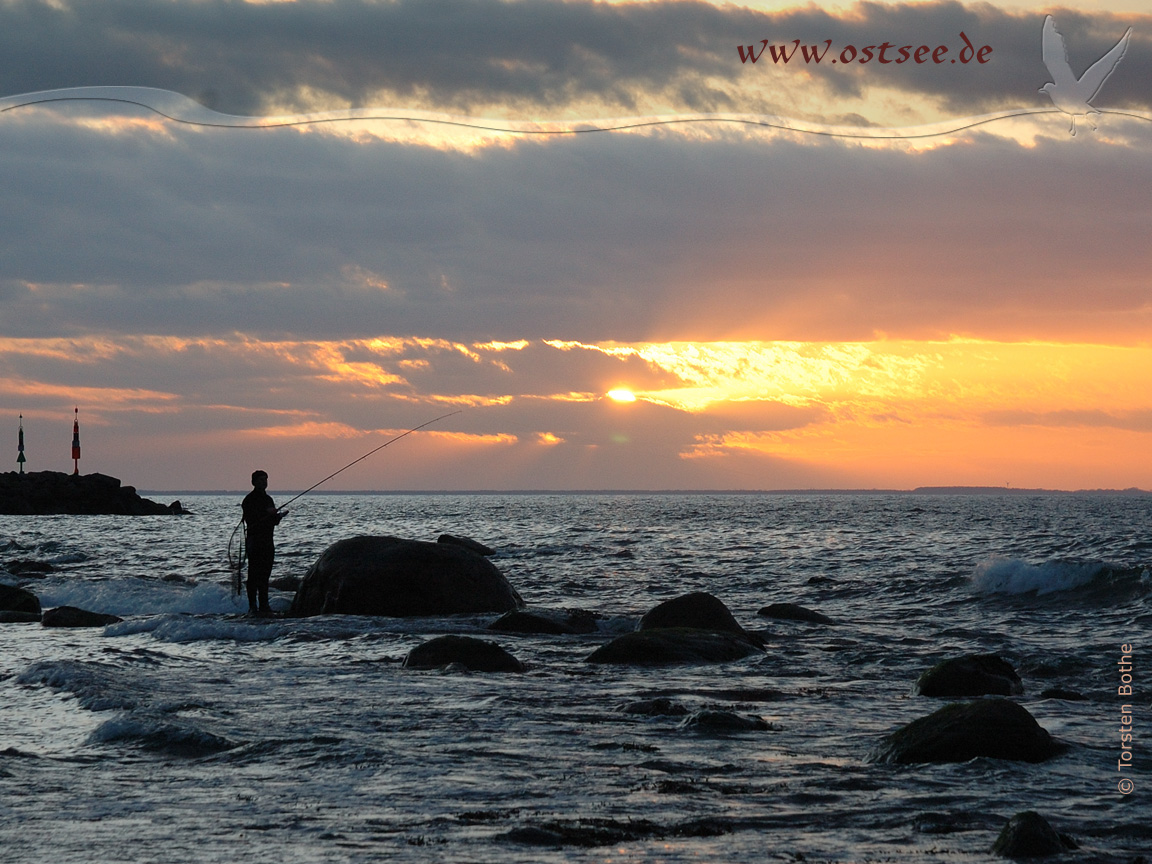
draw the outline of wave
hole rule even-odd
[[[88,742],[92,744],[120,743],[139,746],[145,749],[190,758],[214,754],[237,747],[235,742],[188,723],[133,713],[119,715],[103,723],[89,735]]]
[[[135,708],[139,703],[138,696],[123,682],[115,669],[104,664],[70,660],[35,662],[16,677],[16,683],[27,686],[39,685],[75,696],[81,708],[93,711],[120,710]]]
[[[36,592],[44,608],[59,606],[75,606],[92,611],[124,617],[141,615],[186,614],[201,615],[238,613],[247,609],[247,601],[234,595],[228,585],[213,583],[192,584],[120,577],[100,581],[72,579],[43,583],[37,587]]]
[[[139,618],[107,626],[105,636],[114,637],[148,633],[160,641],[179,644],[200,641],[224,640],[239,642],[259,642],[272,641],[286,635],[290,629],[288,625],[279,622],[260,619],[234,620],[216,617],[181,615],[162,615],[153,617]]]
[[[73,102],[107,102],[143,107],[173,122],[204,127],[237,128],[273,128],[338,122],[367,121],[392,121],[410,124],[430,124],[514,135],[569,135],[632,130],[649,127],[707,123],[752,126],[823,136],[859,139],[916,139],[948,134],[1007,119],[1032,115],[1063,114],[1058,108],[1037,107],[1014,109],[908,127],[864,127],[821,124],[775,115],[728,113],[705,113],[557,121],[520,121],[474,117],[396,108],[366,108],[266,117],[231,115],[214,111],[180,93],[156,88],[124,86],[94,86],[49,90],[0,98],[0,113],[36,106]],[[1152,122],[1152,115],[1104,110],[1100,113]]]
[[[1146,587],[1152,583],[1152,576],[1147,568],[1131,568],[1119,567],[1098,561],[1052,560],[1036,564],[1013,558],[993,558],[979,564],[971,579],[972,588],[980,594],[1008,594],[1012,595],[1033,594],[1040,596],[1090,587],[1104,589]]]

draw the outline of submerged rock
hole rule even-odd
[[[120,479],[103,474],[73,475],[60,472],[44,471],[25,474],[14,472],[0,473],[0,514],[9,515],[167,515],[184,513],[178,501],[167,506],[139,496],[134,487],[121,485]]]
[[[1023,707],[1007,699],[992,698],[946,705],[930,715],[915,720],[887,736],[869,754],[868,761],[901,764],[962,762],[981,757],[1037,763],[1063,752],[1065,746],[1054,740]]]
[[[834,625],[838,622],[825,615],[794,603],[774,603],[760,609],[757,614],[761,616],[781,620],[790,620],[829,625]]]
[[[1088,697],[1078,692],[1058,687],[1045,689],[1040,695],[1040,699],[1056,699],[1066,701],[1088,701]]]
[[[448,635],[435,638],[412,649],[404,659],[403,666],[418,669],[438,668],[459,665],[470,671],[487,672],[525,672],[524,665],[499,645],[472,637]]]
[[[765,731],[771,728],[769,724],[760,717],[749,717],[740,715],[733,712],[710,709],[696,711],[684,719],[680,724],[680,728],[698,731],[732,732],[755,731]]]
[[[687,708],[667,697],[658,697],[656,698],[632,702],[620,707],[620,712],[645,716],[683,716],[689,713]]]
[[[592,613],[579,610],[515,610],[506,613],[488,626],[489,630],[511,633],[529,634],[568,635],[593,633],[597,631],[596,616]]]
[[[82,627],[101,627],[120,622],[124,619],[117,616],[93,612],[70,606],[62,606],[45,611],[41,618],[41,626],[48,627],[77,628]]]
[[[1049,856],[1080,848],[1069,836],[1057,833],[1044,818],[1034,811],[1027,811],[1014,815],[1005,826],[992,847],[993,854],[1011,858],[1031,858]]]
[[[914,693],[928,697],[969,698],[987,695],[1020,695],[1024,692],[1022,682],[1015,670],[1010,664],[994,654],[966,656],[945,660],[923,673],[915,684]]]
[[[625,634],[600,647],[586,658],[586,662],[645,665],[685,663],[708,663],[732,661],[754,654],[761,653],[762,649],[743,636],[736,634],[689,628],[663,628]]]
[[[38,620],[41,613],[41,605],[37,596],[28,590],[19,587],[0,584],[0,612],[6,612],[34,614]]]
[[[16,611],[8,611],[0,610],[0,624],[23,623],[39,623],[41,619],[40,613],[36,613]]]
[[[667,628],[687,628],[736,634],[754,645],[762,647],[764,642],[760,636],[747,632],[736,620],[724,603],[714,596],[706,592],[694,592],[660,603],[641,618],[637,630],[642,631]]]
[[[504,612],[523,607],[523,601],[501,573],[487,558],[458,544],[415,541],[383,536],[359,536],[334,543],[326,549],[305,576],[295,597],[289,615],[299,617],[326,614],[376,615],[394,617],[427,616],[467,613]]]
[[[30,576],[39,577],[55,571],[55,567],[49,562],[32,559],[15,559],[7,562],[3,565],[3,569],[14,575]]]

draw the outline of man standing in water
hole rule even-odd
[[[253,473],[251,478],[253,489],[242,501],[243,519],[246,524],[246,551],[248,562],[247,594],[249,605],[249,614],[264,617],[271,617],[268,596],[269,582],[274,560],[274,529],[284,514],[277,510],[272,498],[267,494],[268,476],[266,472],[258,470]]]

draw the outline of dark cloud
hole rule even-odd
[[[571,104],[591,101],[614,113],[753,111],[772,112],[788,102],[781,97],[812,77],[840,96],[880,85],[932,97],[947,109],[965,112],[1046,104],[1036,90],[1049,79],[1040,58],[1041,15],[952,2],[904,4],[861,3],[836,13],[812,5],[771,12],[696,2],[604,3],[539,0],[428,0],[309,2],[255,4],[222,0],[156,3],[152,0],[14,0],[0,4],[0,94],[89,85],[139,85],[175,90],[227,113],[260,113],[272,107],[305,110],[351,105],[369,107],[382,91],[406,105],[465,112],[473,107],[507,103],[509,111],[526,115],[567,116]],[[1137,30],[1120,71],[1109,80],[1099,104],[1147,108],[1151,103],[1146,82],[1152,75],[1152,16],[1059,10],[1053,12],[1068,43],[1072,67],[1080,72],[1112,46],[1130,24]],[[788,44],[847,46],[945,44],[959,52],[962,30],[977,47],[992,46],[989,64],[964,66],[908,63],[863,66],[740,64],[737,45]]]
[[[915,153],[820,139],[790,141],[730,132],[705,141],[671,131],[650,136],[604,135],[529,141],[467,152],[287,130],[196,130],[171,124],[113,132],[60,120],[49,112],[6,116],[0,128],[0,209],[17,216],[0,238],[0,336],[41,336],[81,333],[251,334],[266,338],[324,339],[416,334],[459,341],[561,338],[590,342],[728,338],[823,340],[974,335],[996,338],[1111,337],[1145,333],[1150,313],[1145,283],[1152,256],[1145,239],[1152,166],[1144,138],[1123,146],[1090,135],[1069,139],[1063,119],[1052,118],[1053,135],[1028,146],[978,133],[966,141]]]

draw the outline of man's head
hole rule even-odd
[[[268,484],[268,476],[266,472],[262,470],[257,470],[252,473],[251,480],[253,487],[259,489],[266,489]]]

